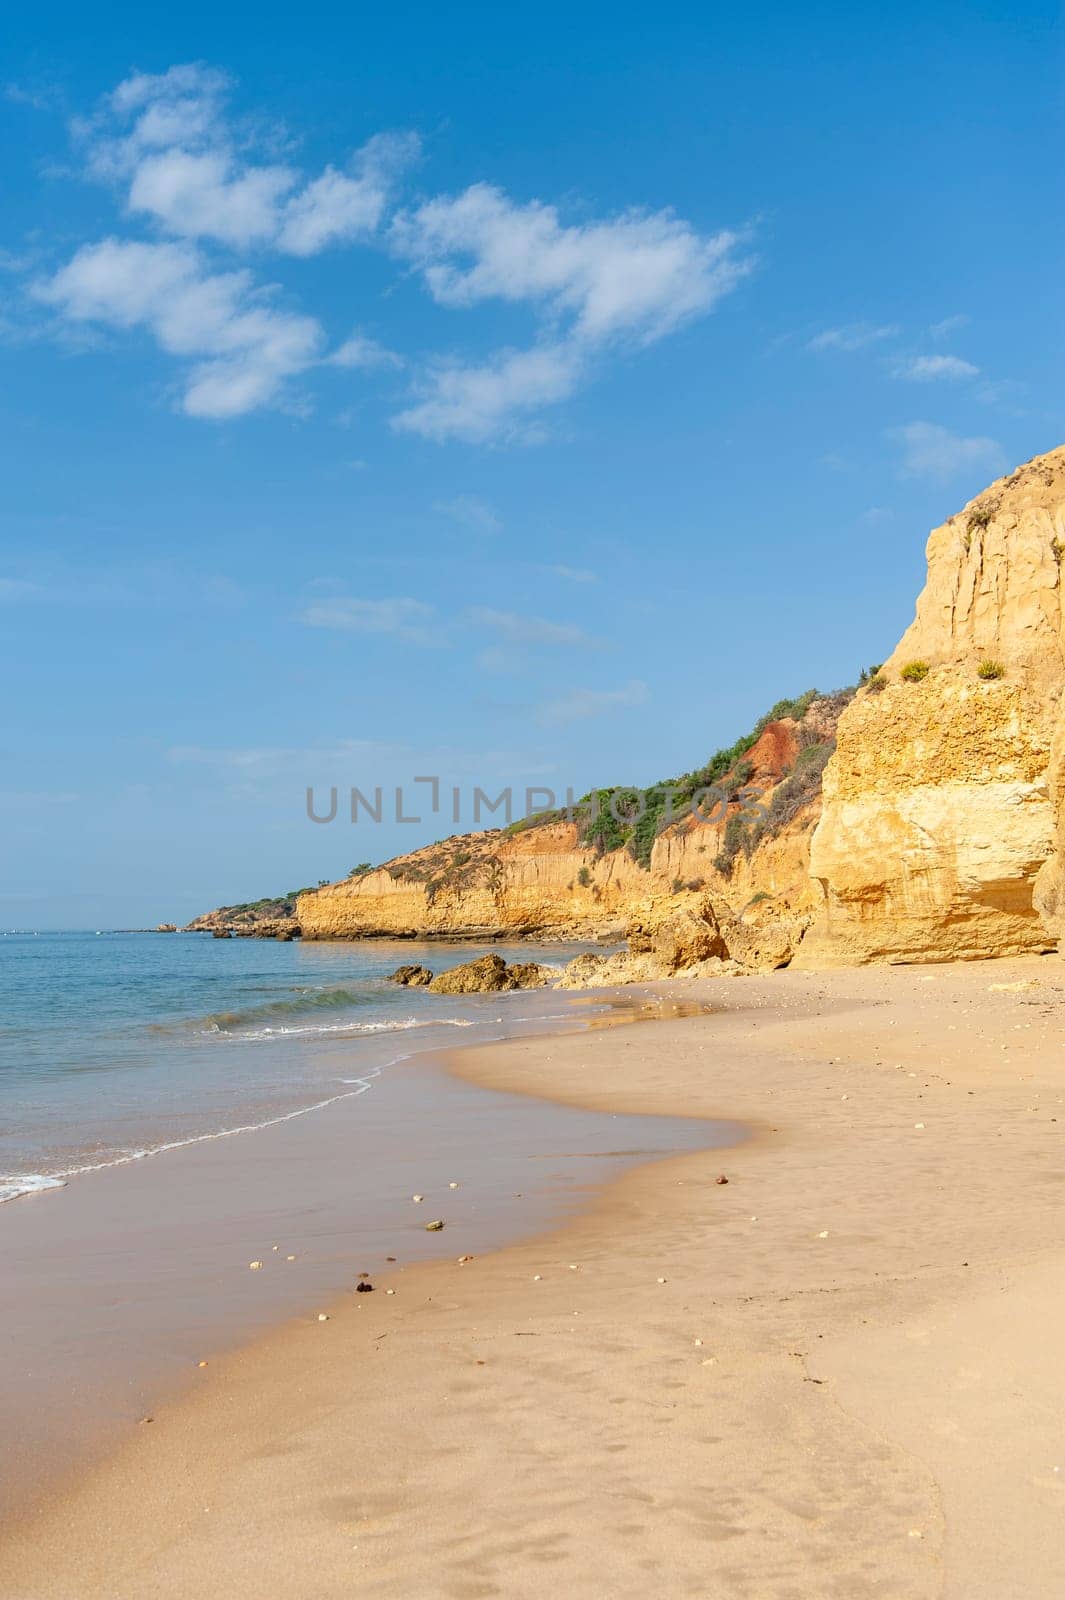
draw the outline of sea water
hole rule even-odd
[[[68,1183],[87,1171],[141,1159],[194,1141],[245,1136],[274,1122],[303,1116],[365,1093],[388,1066],[415,1053],[534,1029],[566,1014],[573,1000],[551,991],[440,997],[387,981],[400,963],[420,962],[440,971],[493,949],[508,959],[537,959],[558,968],[586,946],[428,943],[377,940],[341,944],[133,932],[9,932],[0,934],[0,1201]]]

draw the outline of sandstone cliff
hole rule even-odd
[[[1065,921],[1060,851],[1065,791],[1065,739],[1061,711],[1065,664],[1061,563],[1065,550],[1065,447],[1033,460],[993,485],[931,534],[927,545],[928,573],[913,623],[871,684],[863,688],[839,721],[836,751],[825,772],[823,809],[812,843],[811,870],[823,894],[822,910],[800,953],[800,965],[989,957],[1054,949]]]
[[[789,960],[818,904],[818,892],[809,875],[809,841],[820,803],[820,772],[833,744],[836,722],[849,693],[827,698],[812,691],[795,702],[782,702],[749,736],[671,785],[679,791],[671,824],[655,790],[646,821],[628,829],[611,818],[603,790],[601,821],[547,817],[530,824],[451,838],[387,862],[381,867],[300,895],[297,914],[305,939],[334,939],[377,936],[586,938],[614,944],[631,933],[634,946],[649,950],[676,912],[722,924],[726,951],[749,965],[779,965]],[[705,821],[684,806],[709,785],[732,801],[708,804],[717,820]]]

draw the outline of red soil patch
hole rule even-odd
[[[776,783],[793,764],[799,748],[795,722],[789,719],[770,723],[742,759],[752,767],[754,778]]]

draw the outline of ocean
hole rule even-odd
[[[438,971],[494,949],[509,959],[537,959],[559,967],[586,946],[380,941],[334,944],[129,932],[9,932],[0,936],[0,1202],[69,1183],[86,1172],[143,1159],[182,1145],[237,1136],[360,1096],[393,1064],[419,1052],[538,1028],[572,1014],[573,1000],[543,990],[504,995],[436,996],[390,984],[386,976],[404,962],[420,961]]]

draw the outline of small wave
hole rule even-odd
[[[41,1174],[27,1174],[23,1175],[0,1175],[0,1203],[25,1195],[65,1187],[65,1180],[58,1177],[51,1177]]]
[[[125,1165],[173,1150],[255,1132],[293,1120],[368,1091],[389,1062],[370,1069],[362,1077],[340,1080],[347,1086],[339,1092],[311,1104],[256,1122],[216,1131],[198,1134],[118,1154],[100,1161],[69,1167],[52,1176],[34,1175],[0,1178],[0,1203],[18,1198],[26,1194],[64,1186],[70,1178]]]
[[[241,1033],[238,1038],[245,1041],[308,1036],[320,1037],[329,1036],[362,1036],[388,1033],[435,1026],[473,1027],[473,1019],[438,1018],[420,1019],[409,1018],[402,1020],[367,1023],[341,1022],[329,1024],[308,1024],[292,1026],[265,1027],[257,1030]]]
[[[373,997],[364,990],[339,988],[335,989],[305,989],[290,998],[277,1000],[240,1010],[222,1011],[208,1015],[203,1025],[208,1032],[235,1032],[251,1027],[265,1019],[355,1007],[368,1003]]]

